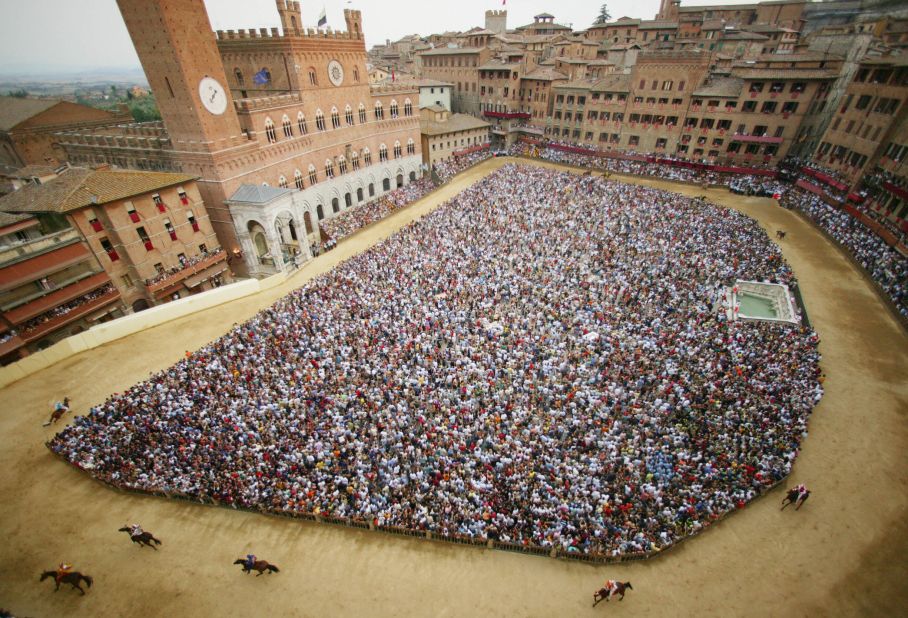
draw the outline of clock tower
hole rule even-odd
[[[211,28],[203,0],[116,0],[145,72],[175,150],[188,150],[214,153],[236,144],[242,135],[214,34]]]

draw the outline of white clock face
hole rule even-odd
[[[200,80],[199,87],[199,94],[203,105],[209,112],[215,115],[221,115],[226,111],[227,105],[227,97],[224,87],[216,80],[210,77],[205,77]]]
[[[344,70],[342,65],[336,60],[331,60],[328,65],[328,73],[329,79],[334,86],[339,86],[343,83],[344,75]]]

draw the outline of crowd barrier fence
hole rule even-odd
[[[460,545],[493,549],[543,557],[595,564],[612,564],[651,559],[713,527],[739,509],[732,509],[721,514],[711,521],[705,522],[700,529],[679,537],[669,544],[650,551],[630,552],[619,554],[588,553],[566,550],[553,546],[545,546],[458,535],[445,535],[428,530],[387,525],[377,525],[373,522],[354,518],[260,506],[253,507],[224,502],[210,496],[195,496],[172,490],[153,490],[123,486],[93,475],[87,470],[54,451],[48,442],[48,451],[81,473],[86,473],[101,485],[119,492],[174,499],[209,506],[225,508],[266,515],[270,515],[351,528],[381,532],[392,535],[437,541]],[[783,478],[770,484],[764,484],[758,495],[765,495],[784,482]]]

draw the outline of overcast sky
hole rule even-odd
[[[114,0],[0,0],[0,73],[20,73],[90,69],[140,67],[138,60]],[[344,31],[343,9],[349,7],[362,10],[367,48],[388,39],[395,40],[406,34],[417,33],[423,35],[450,30],[461,30],[484,25],[484,10],[507,8],[509,28],[530,23],[534,14],[545,12],[553,14],[558,22],[579,29],[587,28],[598,14],[600,0],[508,0],[505,7],[497,0],[318,0],[314,2],[302,0],[302,19],[306,27],[313,26],[323,6],[326,10],[329,26]],[[274,0],[205,0],[213,30],[279,26]],[[607,3],[613,19],[625,15],[641,18],[653,18],[658,10],[659,0],[611,0]],[[749,0],[721,0],[714,4],[742,4]],[[702,0],[684,4],[708,4]]]

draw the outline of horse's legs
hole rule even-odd
[[[79,585],[78,583],[71,583],[72,586],[76,589],[84,596],[85,592],[84,591]]]
[[[783,500],[783,505],[781,509],[779,510],[784,510],[787,506],[791,505],[791,503],[790,501],[786,502]]]

